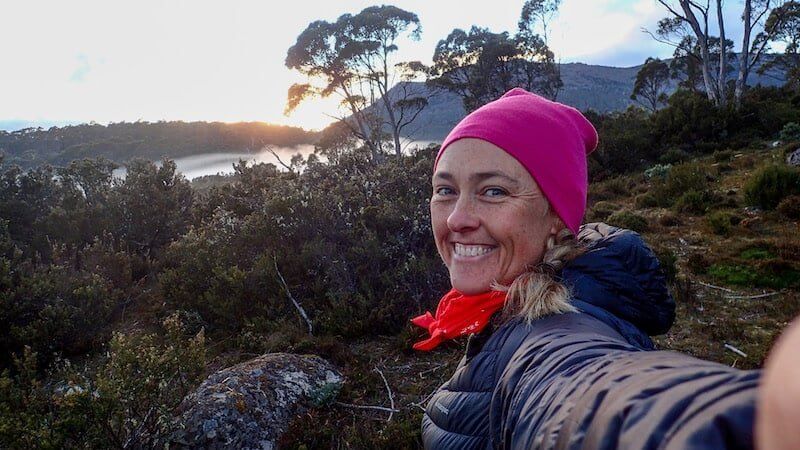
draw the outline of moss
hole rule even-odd
[[[738,264],[716,264],[711,266],[708,271],[708,274],[723,283],[731,285],[765,287],[776,289],[781,289],[800,286],[800,272],[784,261],[780,260],[768,260],[767,262],[756,267]]]

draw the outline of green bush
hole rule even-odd
[[[610,202],[606,201],[597,201],[589,210],[587,214],[587,222],[601,222],[606,220],[609,216],[615,212],[620,210],[621,206],[615,203]]]
[[[781,131],[779,135],[779,139],[785,142],[796,141],[800,140],[800,124],[794,122],[790,122],[785,124]]]
[[[677,211],[694,214],[704,214],[710,207],[712,203],[712,199],[710,195],[707,191],[702,191],[690,190],[679,196],[674,205],[674,207]]]
[[[780,202],[786,197],[794,195],[800,195],[800,169],[790,167],[783,165],[768,165],[760,169],[753,173],[746,183],[744,190],[745,192],[745,199],[749,205],[756,206],[769,210],[775,209]]]
[[[734,221],[734,216],[727,212],[721,211],[717,211],[710,214],[705,219],[715,234],[724,236],[728,234]]]
[[[690,155],[685,151],[678,148],[670,148],[659,157],[659,163],[666,165],[671,165],[679,163],[684,161],[690,158]]]
[[[643,232],[648,230],[649,226],[647,221],[644,217],[628,211],[620,211],[609,216],[607,220],[609,224],[623,228],[626,228],[638,232]]]
[[[206,363],[203,331],[194,336],[187,335],[177,317],[168,317],[163,324],[165,334],[126,335],[117,333],[110,341],[105,355],[98,364],[80,369],[67,361],[60,361],[49,372],[51,380],[40,379],[36,353],[27,346],[19,357],[15,357],[13,370],[5,369],[0,376],[0,448],[154,448],[158,437],[164,436],[174,429],[173,412],[185,395],[200,381]]]
[[[664,179],[667,175],[672,166],[671,164],[657,164],[649,168],[644,171],[644,175],[646,179],[651,179],[655,178],[660,179]]]
[[[781,200],[776,209],[782,214],[788,218],[794,220],[800,219],[800,195],[792,195],[785,198]]]
[[[675,165],[670,169],[665,178],[655,180],[651,191],[660,206],[669,207],[674,205],[680,197],[692,191],[701,195],[704,199],[710,197],[708,185],[709,168],[696,162]]]
[[[645,208],[650,208],[658,206],[658,201],[654,195],[650,193],[643,193],[636,196],[634,202],[635,200],[635,206],[640,209]]]

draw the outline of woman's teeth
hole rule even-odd
[[[494,248],[490,246],[476,245],[466,245],[455,243],[454,250],[455,248],[455,254],[459,256],[466,256],[470,257],[479,256],[488,253]]]

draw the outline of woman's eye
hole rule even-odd
[[[484,191],[484,195],[491,197],[499,197],[507,195],[507,193],[504,189],[498,188],[489,188]]]
[[[454,192],[453,191],[452,189],[448,187],[439,187],[435,189],[435,193],[438,195],[444,195],[442,196],[450,195]]]

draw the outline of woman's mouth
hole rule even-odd
[[[484,255],[490,252],[496,248],[495,246],[485,245],[470,245],[458,243],[454,243],[454,255],[460,257],[476,257]]]

